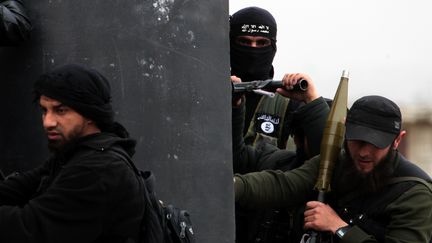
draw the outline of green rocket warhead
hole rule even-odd
[[[324,201],[324,192],[330,192],[330,184],[334,166],[342,146],[345,133],[345,127],[344,123],[347,112],[348,88],[348,72],[344,70],[336,93],[333,101],[323,134],[320,150],[320,165],[319,174],[315,188],[322,194],[319,199],[319,201]]]

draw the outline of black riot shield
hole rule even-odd
[[[31,169],[42,163],[47,157],[46,139],[41,124],[40,114],[32,100],[32,84],[40,74],[66,63],[81,63],[98,70],[110,80],[116,117],[138,142],[134,161],[140,169],[153,171],[157,178],[157,191],[162,200],[188,210],[191,214],[198,242],[234,242],[234,232],[231,141],[231,86],[229,78],[228,0],[201,1],[177,0],[158,0],[146,1],[124,0],[40,0],[26,2],[26,6],[33,25],[30,41],[15,47],[0,47],[0,58],[1,82],[0,97],[3,108],[0,124],[0,167],[5,174]]]

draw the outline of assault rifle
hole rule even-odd
[[[235,94],[249,92],[254,92],[259,94],[266,95],[272,97],[274,96],[274,93],[277,88],[282,88],[284,87],[282,81],[278,80],[274,80],[268,79],[270,80],[258,80],[246,82],[236,83],[232,83],[233,89],[233,93]],[[306,91],[308,87],[308,83],[306,80],[302,79],[301,80],[297,82],[297,83],[294,87],[293,91]]]

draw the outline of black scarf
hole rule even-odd
[[[34,87],[35,101],[39,99],[41,95],[57,100],[65,105],[70,107],[85,117],[94,121],[101,131],[111,131],[114,124],[114,115],[111,103],[110,85],[106,78],[97,71],[78,64],[68,64],[59,67],[50,72],[43,75],[35,82]]]
[[[271,45],[266,47],[256,48],[252,47],[244,46],[237,44],[232,41],[231,44],[230,56],[231,60],[231,74],[240,77],[242,81],[263,80],[273,78],[274,70],[272,64],[276,51],[276,45]]]
[[[263,80],[273,78],[274,73],[272,64],[276,51],[276,45],[277,25],[275,19],[267,10],[256,7],[250,7],[239,10],[230,17],[230,46],[231,68],[231,74],[240,77],[242,81]],[[266,47],[258,48],[243,46],[236,43],[236,38],[240,36],[258,36],[267,38],[271,40],[271,45]]]

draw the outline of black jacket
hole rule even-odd
[[[81,242],[124,242],[129,238],[136,240],[138,234],[138,230],[144,211],[144,202],[140,191],[139,182],[135,174],[126,161],[109,149],[115,146],[131,154],[135,145],[134,140],[120,138],[114,135],[106,133],[100,133],[81,138],[73,148],[68,149],[64,156],[51,159],[38,168],[9,178],[0,184],[0,242],[15,242],[19,243],[34,242],[54,243]]]
[[[29,19],[25,12],[23,4],[21,0],[0,0],[0,46],[16,45],[28,39],[29,39],[30,32],[32,27]]]

